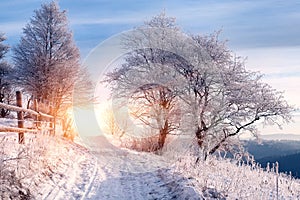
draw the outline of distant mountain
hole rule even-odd
[[[266,140],[291,140],[300,141],[300,135],[294,134],[272,134],[268,135],[261,135],[261,139]]]
[[[266,167],[268,162],[270,163],[274,163],[277,161],[279,164],[279,171],[281,172],[288,173],[291,171],[293,176],[297,178],[300,178],[300,151],[299,153],[287,155],[285,156],[277,156],[262,158],[257,160],[257,162],[261,164],[264,168]]]
[[[252,140],[251,140],[243,142],[246,149],[250,154],[254,155],[255,159],[258,159],[266,157],[279,156],[283,156],[300,152],[300,141],[288,140],[264,140],[260,143],[257,143],[259,142]]]
[[[264,140],[260,143],[252,140],[249,140],[244,142],[245,149],[251,154],[253,155],[255,159],[258,163],[262,164],[262,167],[266,167],[268,162],[271,163],[279,162],[279,172],[287,172],[291,171],[294,177],[300,178],[300,141],[292,140]]]

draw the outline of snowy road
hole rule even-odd
[[[121,199],[128,200],[132,199],[136,200],[155,199],[200,199],[192,187],[187,186],[187,181],[177,175],[171,174],[171,170],[167,167],[170,165],[163,157],[147,153],[136,153],[136,152],[119,149],[110,144],[103,136],[96,139],[93,138],[92,146],[93,152],[98,161],[98,168],[92,182],[85,195],[82,199],[100,200],[112,200]]]

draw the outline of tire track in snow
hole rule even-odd
[[[96,158],[95,159],[95,166],[93,171],[92,176],[90,179],[89,183],[87,184],[87,188],[84,193],[80,199],[83,200],[85,199],[92,189],[93,185],[96,184],[96,181],[95,181],[98,176],[99,176],[98,171],[97,163],[98,165]]]
[[[41,199],[54,199],[58,200],[73,199],[85,199],[86,195],[87,195],[95,180],[98,176],[98,168],[97,159],[88,152],[87,149],[78,144],[71,144],[75,148],[69,151],[73,151],[75,156],[72,163],[68,163],[63,167],[63,171],[58,170],[51,175],[52,182],[51,187],[47,187],[48,191],[42,192],[42,196]]]

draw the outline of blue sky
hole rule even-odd
[[[159,13],[164,9],[168,15],[176,17],[178,23],[183,29],[189,33],[198,33],[207,34],[216,30],[223,29],[222,38],[229,40],[228,45],[239,55],[248,56],[247,65],[251,70],[261,71],[266,74],[265,81],[269,83],[274,87],[285,91],[288,101],[300,108],[300,9],[300,1],[292,0],[287,1],[271,0],[251,0],[247,1],[237,0],[227,0],[222,1],[212,0],[205,1],[197,0],[154,0],[150,1],[144,0],[61,0],[58,1],[61,8],[67,10],[70,27],[74,34],[75,40],[81,52],[82,60],[86,57],[91,50],[104,40],[118,33],[125,31],[142,24],[146,20]],[[22,29],[33,14],[33,10],[40,8],[41,3],[49,1],[33,0],[10,0],[0,2],[0,32],[4,32],[8,38],[7,43],[13,46],[17,43],[22,32]],[[288,132],[300,133],[300,117],[296,117],[296,123],[288,128]]]
[[[67,10],[71,28],[74,33],[75,39],[82,53],[82,57],[86,56],[89,51],[100,42],[112,35],[139,25],[145,20],[165,9],[167,14],[176,17],[179,25],[183,27],[187,32],[196,33],[209,33],[215,30],[223,29],[223,37],[229,40],[229,45],[235,49],[241,49],[259,47],[287,47],[300,45],[300,1],[253,0],[249,1],[234,0],[226,1],[206,1],[188,0],[184,1],[174,0],[155,0],[151,1],[139,0],[60,0],[59,3],[62,9]],[[41,3],[48,1],[34,0],[12,0],[0,2],[0,31],[5,32],[8,37],[8,41],[11,45],[15,44],[19,37],[23,27],[33,14],[33,10],[39,8]]]

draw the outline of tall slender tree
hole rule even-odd
[[[73,41],[72,33],[68,28],[65,11],[60,11],[58,5],[52,1],[51,3],[42,5],[42,7],[34,12],[35,14],[23,30],[23,36],[22,36],[19,44],[14,48],[13,47],[15,65],[17,72],[16,78],[26,91],[31,93],[40,100],[46,101],[50,101],[55,107],[58,110],[62,100],[62,97],[67,95],[69,96],[75,81],[76,76],[80,66],[79,61],[79,52]]]
[[[4,35],[5,34],[0,34],[0,102],[9,104],[13,101],[12,98],[13,98],[12,93],[12,88],[11,86],[12,84],[10,80],[10,76],[12,72],[12,68],[10,64],[4,60],[5,56],[9,49],[9,46],[3,43],[6,39]],[[9,110],[2,108],[1,109],[1,114],[0,112],[1,117],[4,117],[9,114]]]
[[[34,15],[30,20],[23,30],[23,35],[18,45],[13,48],[14,56],[13,55],[16,72],[16,79],[18,84],[23,87],[25,91],[31,94],[40,101],[47,102],[52,106],[52,115],[57,116],[64,116],[66,110],[73,102],[73,93],[75,85],[78,81],[82,82],[80,89],[75,90],[78,92],[82,91],[83,93],[88,89],[85,83],[86,79],[86,72],[81,68],[79,51],[73,39],[73,35],[68,26],[66,11],[61,11],[56,2],[51,2],[42,5],[40,9],[34,11]],[[82,79],[81,75],[85,75],[85,79]]]

